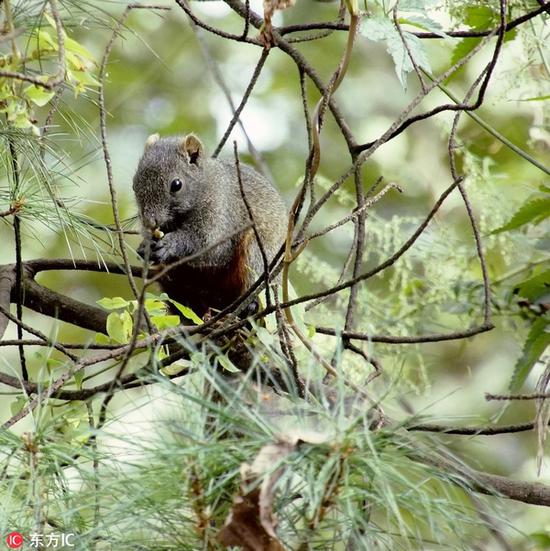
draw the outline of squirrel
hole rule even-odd
[[[137,251],[142,258],[149,242],[149,258],[153,265],[167,265],[190,256],[189,260],[169,270],[160,280],[161,289],[172,299],[189,307],[201,317],[211,309],[222,310],[245,292],[264,271],[264,260],[257,236],[270,263],[284,242],[287,223],[287,210],[280,195],[269,181],[249,166],[240,164],[239,173],[235,163],[206,157],[202,142],[193,134],[177,137],[160,138],[159,134],[152,134],[147,140],[133,180],[133,187],[139,211],[144,239]],[[240,172],[243,194],[238,177]],[[253,220],[257,234],[251,226]]]

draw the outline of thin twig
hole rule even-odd
[[[269,262],[264,244],[258,230],[253,211],[246,195],[241,172],[240,163],[236,140],[233,144],[235,163],[240,194],[248,214],[249,221],[250,221],[261,256],[263,264],[263,271],[265,283],[266,307],[271,308],[271,297],[269,281],[270,281]]]
[[[269,54],[270,49],[264,49],[259,60],[256,65],[252,76],[241,101],[237,108],[233,109],[234,113],[232,118],[225,132],[217,146],[212,156],[216,158],[222,149],[230,135],[234,127],[239,122],[241,125],[240,116],[257,82]]]
[[[489,393],[485,393],[485,399],[488,401],[517,401],[528,400],[526,401],[535,400],[544,400],[550,398],[550,393],[545,392],[541,393],[536,391],[535,393],[523,394],[515,394],[501,395]]]

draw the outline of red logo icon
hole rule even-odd
[[[20,548],[23,544],[24,539],[22,534],[14,531],[9,534],[6,538],[6,542],[9,548],[14,549]]]

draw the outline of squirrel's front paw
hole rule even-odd
[[[168,264],[173,262],[178,259],[180,255],[177,254],[177,243],[171,234],[169,233],[160,239],[151,241],[151,248],[150,259],[153,264]]]
[[[149,246],[149,261],[153,264],[170,264],[192,253],[185,242],[177,232],[166,233],[161,239],[146,239],[139,245],[137,252],[144,259],[147,246]]]
[[[161,239],[151,241],[151,248],[150,259],[153,264],[170,264],[179,260],[192,253],[191,252],[187,244],[179,232],[175,231],[175,232],[166,233]]]

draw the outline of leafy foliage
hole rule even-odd
[[[530,199],[524,204],[520,208],[505,225],[493,231],[493,233],[497,233],[517,229],[528,224],[539,224],[550,217],[550,196],[538,196]]]
[[[512,391],[517,391],[523,384],[536,363],[547,350],[550,343],[550,320],[549,316],[543,316],[532,324],[523,348],[522,355],[519,359],[515,367],[510,386]]]
[[[77,532],[79,549],[221,549],[219,535],[238,501],[266,485],[269,523],[284,546],[294,549],[470,549],[473,543],[490,547],[495,529],[515,549],[546,545],[545,520],[508,502],[501,508],[497,499],[472,498],[472,482],[461,475],[459,454],[492,471],[529,472],[533,453],[527,436],[494,443],[483,452],[464,441],[446,446],[450,437],[427,437],[406,429],[422,416],[456,424],[476,410],[484,420],[496,411],[478,399],[495,385],[529,392],[541,374],[548,344],[548,190],[541,153],[548,151],[547,62],[542,50],[549,36],[543,16],[509,33],[481,117],[460,119],[454,149],[447,141],[450,124],[445,113],[414,125],[373,153],[361,175],[366,198],[375,195],[378,175],[405,188],[403,195],[389,193],[366,210],[364,257],[354,266],[358,229],[358,190],[346,179],[313,219],[311,233],[353,213],[348,222],[310,242],[291,268],[298,297],[324,290],[387,262],[422,224],[448,179],[448,149],[452,150],[479,229],[492,293],[495,331],[472,339],[426,343],[405,340],[474,327],[483,321],[483,272],[465,201],[455,189],[410,248],[384,270],[356,285],[307,303],[306,315],[294,306],[296,321],[312,348],[280,338],[284,309],[263,322],[243,321],[245,337],[215,344],[202,337],[209,322],[163,294],[147,294],[143,306],[157,330],[170,332],[184,318],[198,327],[192,339],[175,336],[173,345],[187,351],[186,359],[164,366],[169,350],[164,343],[110,359],[109,353],[146,334],[136,330],[137,301],[124,278],[45,272],[38,282],[108,310],[105,333],[90,334],[62,323],[44,322],[25,310],[25,321],[46,335],[39,348],[26,348],[30,387],[20,387],[17,348],[2,348],[2,374],[12,375],[5,416],[18,414],[74,365],[53,343],[82,343],[77,360],[97,355],[105,360],[75,371],[58,394],[44,400],[13,430],[0,430],[0,530]],[[116,5],[62,0],[59,26],[49,5],[37,0],[14,3],[11,26],[22,33],[0,44],[1,158],[0,205],[2,242],[11,244],[16,218],[21,225],[24,257],[87,257],[121,264],[112,213],[119,205],[124,232],[136,229],[130,189],[131,174],[146,134],[198,131],[212,143],[228,120],[208,66],[226,74],[235,100],[252,62],[241,40],[198,43],[183,18],[130,12],[120,28]],[[348,72],[338,93],[357,139],[375,139],[403,117],[403,102],[421,89],[414,68],[436,74],[468,55],[481,39],[450,37],[456,29],[491,30],[499,24],[499,1],[370,1]],[[272,52],[261,79],[241,117],[250,138],[260,142],[278,186],[292,199],[306,180],[300,178],[308,151],[297,86],[284,56]],[[303,216],[349,167],[336,126],[330,118],[323,127],[320,171],[306,194]],[[327,79],[340,61],[342,33],[295,45],[308,34],[283,34]],[[336,19],[336,5],[298,3],[273,25]],[[285,444],[289,451],[251,480],[242,474],[269,447]],[[453,76],[452,89],[463,99],[479,57]],[[381,337],[375,341],[339,338],[346,324],[352,296],[357,309],[349,330]],[[98,132],[97,90],[106,96],[109,134]],[[107,196],[100,156],[113,170],[118,203]],[[508,20],[540,8],[538,1],[509,3]],[[96,70],[106,44],[114,46],[103,89]],[[251,369],[245,372],[231,360],[237,344],[251,355]],[[227,31],[235,22],[220,10],[214,24]],[[38,84],[1,75],[8,70],[40,79]],[[339,374],[333,385],[326,384],[323,360]],[[131,263],[136,236],[124,234]],[[77,394],[97,384],[102,390],[83,399]],[[305,106],[321,94],[306,87]],[[216,332],[240,320],[228,319],[213,327]],[[417,31],[433,33],[442,39],[423,40]],[[13,262],[10,248],[1,248],[4,262]],[[371,42],[378,42],[389,55],[378,55]],[[217,6],[197,6],[200,17]],[[337,328],[336,337],[321,332],[322,327]],[[249,24],[247,39],[260,37]],[[56,91],[45,85],[60,77]],[[60,30],[65,58],[60,65]],[[433,107],[429,99],[416,112]],[[125,388],[119,374],[132,379]]]
[[[359,411],[364,405],[351,396],[352,402],[341,397],[332,412],[322,396],[305,411],[302,406],[270,395],[269,400],[256,395],[245,380],[232,385],[211,368],[202,364],[198,375],[178,386],[160,378],[162,402],[170,404],[170,420],[152,424],[157,436],[149,442],[128,433],[117,434],[108,425],[104,430],[114,444],[108,451],[81,444],[95,439],[93,428],[77,433],[80,444],[69,438],[51,443],[51,435],[64,424],[59,413],[43,424],[29,442],[6,433],[0,433],[0,450],[11,459],[0,487],[10,498],[10,515],[2,521],[29,534],[37,514],[64,533],[78,532],[77,550],[103,545],[105,534],[117,549],[196,549],[205,545],[213,549],[222,549],[216,536],[229,512],[230,497],[237,494],[242,462],[251,462],[265,445],[277,438],[295,441],[283,462],[267,462],[265,476],[284,466],[273,492],[278,520],[278,538],[290,549],[308,543],[322,550],[325,539],[392,548],[409,548],[428,540],[453,549],[469,549],[456,522],[466,523],[474,533],[485,528],[465,494],[449,476],[424,462],[434,451],[430,438],[420,442],[399,431],[370,431]],[[215,400],[200,392],[207,380],[218,396]],[[70,416],[67,423],[81,426],[83,410],[75,417]],[[41,457],[34,472],[28,471],[36,453]],[[70,488],[66,486],[68,466],[73,472]],[[32,476],[11,477],[14,472]],[[32,489],[40,486],[42,498]],[[317,543],[315,534],[326,534]],[[124,450],[124,460],[115,450]]]

